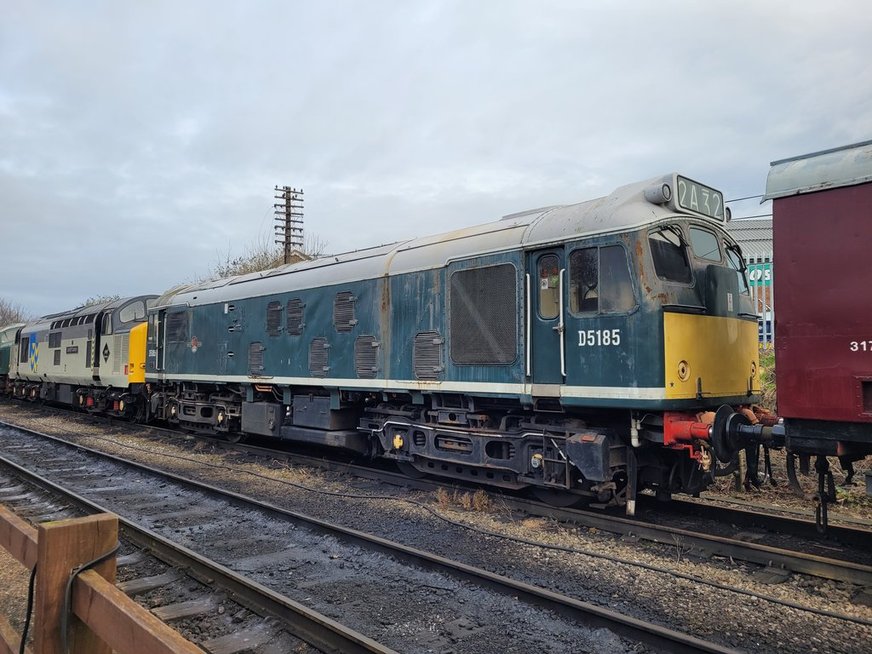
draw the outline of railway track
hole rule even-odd
[[[872,531],[862,522],[857,526],[832,524],[827,539],[821,539],[812,517],[783,515],[761,510],[707,504],[703,501],[678,499],[666,504],[649,499],[653,510],[645,512],[646,503],[640,497],[640,516],[647,514],[654,519],[629,518],[598,510],[555,507],[514,494],[496,493],[500,503],[511,510],[531,516],[546,518],[668,546],[678,543],[690,553],[703,557],[720,556],[749,562],[765,567],[761,574],[778,580],[791,572],[872,588]],[[244,443],[232,443],[219,439],[197,436],[219,447],[272,459],[283,458],[290,463],[356,476],[398,486],[433,492],[443,489],[453,490],[459,488],[472,491],[476,487],[430,478],[414,479],[381,466],[361,465]],[[656,523],[667,514],[689,516],[705,522],[708,532]],[[159,427],[144,427],[158,438],[189,439],[190,435]],[[786,535],[794,538],[789,547],[781,547],[756,541],[766,539],[768,533],[783,540]],[[724,525],[740,527],[744,530],[760,530],[756,533],[742,531],[737,538],[725,535]],[[845,557],[859,555],[860,561]]]
[[[284,597],[207,558],[119,515],[121,547],[117,561],[121,590],[149,605],[149,599],[161,594],[165,601],[151,610],[160,619],[173,625],[185,620],[184,633],[207,652],[225,654],[248,650],[268,642],[277,651],[307,652],[324,651],[390,654],[394,651],[341,624]],[[43,476],[7,461],[0,464],[0,502],[33,523],[77,517],[103,512],[103,508]],[[212,634],[208,637],[191,638],[191,633]],[[225,614],[227,619],[216,624],[214,617]]]
[[[696,501],[674,500],[670,504],[657,503],[653,513],[657,518],[666,513],[691,516],[706,520],[715,534],[661,524],[640,518],[628,518],[597,510],[556,507],[515,495],[498,494],[500,503],[511,509],[531,516],[551,518],[564,522],[669,546],[679,542],[691,551],[702,556],[722,556],[754,563],[766,567],[769,574],[799,573],[830,580],[847,582],[863,586],[872,586],[872,565],[836,556],[850,551],[867,559],[872,546],[872,533],[869,529],[842,525],[831,525],[827,540],[821,540],[813,519],[781,515],[760,511],[709,505]],[[233,451],[244,452],[273,459],[283,457],[290,462],[425,491],[459,488],[456,484],[429,478],[417,479],[379,467],[332,461],[316,457],[246,444],[230,443],[215,439],[212,443]],[[741,538],[723,536],[722,525],[735,525],[747,529],[758,529],[781,537],[790,536],[801,540],[805,552],[747,540],[760,535],[741,532]],[[159,434],[179,438],[178,432],[151,427]],[[463,485],[462,489],[469,490],[475,487]]]
[[[342,527],[70,443],[57,438],[19,429],[14,438],[2,438],[2,462],[17,473],[96,511],[110,510],[121,516],[125,531],[139,532],[147,547],[168,549],[160,554],[172,565],[188,567],[207,580],[217,578],[217,571],[225,571],[237,580],[221,582],[239,603],[258,604],[236,583],[258,588],[261,598],[272,593],[272,601],[285,601],[285,609],[267,608],[261,612],[279,620],[286,609],[304,602],[329,616],[341,616],[349,629],[370,635],[367,647],[395,648],[402,651],[427,650],[478,651],[477,639],[485,638],[493,648],[506,633],[505,624],[513,624],[509,647],[528,647],[554,651],[555,645],[574,643],[598,650],[596,629],[604,627],[630,641],[668,652],[726,652],[730,649],[569,597],[372,535]],[[409,634],[380,623],[378,603],[407,608],[411,629],[424,629],[427,616],[444,615],[453,618],[436,625],[441,631],[410,648]],[[391,651],[387,649],[362,649],[360,638],[354,644],[315,644],[326,651]],[[281,627],[310,643],[307,632],[283,623]],[[352,589],[355,600],[346,602],[343,589]],[[193,563],[195,549],[200,558]]]

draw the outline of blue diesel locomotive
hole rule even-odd
[[[667,497],[672,492],[697,493],[713,481],[718,465],[711,436],[712,410],[723,405],[739,407],[759,401],[757,326],[740,249],[723,228],[728,216],[720,192],[680,175],[672,174],[622,187],[597,200],[518,213],[484,225],[175,289],[159,297],[148,309],[146,383],[139,396],[145,417],[235,438],[251,434],[332,446],[393,460],[409,474],[434,474],[514,489],[528,487],[547,500],[564,503],[590,498],[634,509],[636,491],[648,487]]]

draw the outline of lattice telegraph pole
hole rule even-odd
[[[303,189],[294,189],[288,186],[279,187],[275,186],[275,199],[281,201],[275,204],[275,219],[277,223],[275,230],[277,238],[276,243],[283,246],[284,255],[283,260],[285,264],[290,263],[291,254],[294,249],[302,250],[303,246]]]

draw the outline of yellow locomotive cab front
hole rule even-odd
[[[145,383],[146,353],[147,323],[143,323],[137,325],[130,330],[129,341],[127,372],[128,380],[128,384]]]
[[[664,344],[665,390],[667,399],[692,399],[710,397],[734,397],[760,394],[758,343],[758,329],[756,321],[728,317],[666,312],[664,316]]]

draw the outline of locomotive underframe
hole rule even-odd
[[[160,420],[190,431],[223,435],[233,441],[251,434],[346,449],[373,458],[381,457],[395,461],[405,469],[511,489],[530,487],[591,498],[604,503],[623,505],[643,488],[654,488],[662,498],[674,492],[699,493],[713,478],[706,464],[706,444],[700,441],[664,444],[662,417],[648,413],[639,421],[628,411],[604,411],[575,416],[555,410],[543,411],[504,399],[483,403],[481,398],[459,395],[350,394],[318,395],[315,389],[279,389],[274,387],[191,383],[133,384],[128,388],[92,387],[10,380],[11,395],[24,400],[58,402],[90,412],[143,421]],[[630,437],[633,424],[641,427],[638,440]]]
[[[649,414],[640,423],[640,438],[634,444],[630,434],[634,420],[628,411],[602,411],[573,416],[558,410],[539,411],[515,401],[442,394],[423,395],[348,393],[318,394],[318,389],[280,389],[267,385],[247,386],[182,383],[149,386],[149,416],[193,431],[222,434],[230,440],[255,435],[346,449],[373,458],[387,458],[410,470],[512,489],[534,487],[581,495],[616,504],[625,503],[630,464],[635,471],[635,488],[655,488],[663,497],[675,492],[698,492],[711,482],[704,444],[697,442],[670,443],[664,448],[663,421]]]
[[[6,392],[13,397],[32,402],[41,401],[71,406],[90,413],[99,413],[132,420],[144,418],[145,384],[131,384],[127,387],[106,387],[94,385],[84,386],[52,382],[37,382],[19,379],[8,379],[5,388]]]

